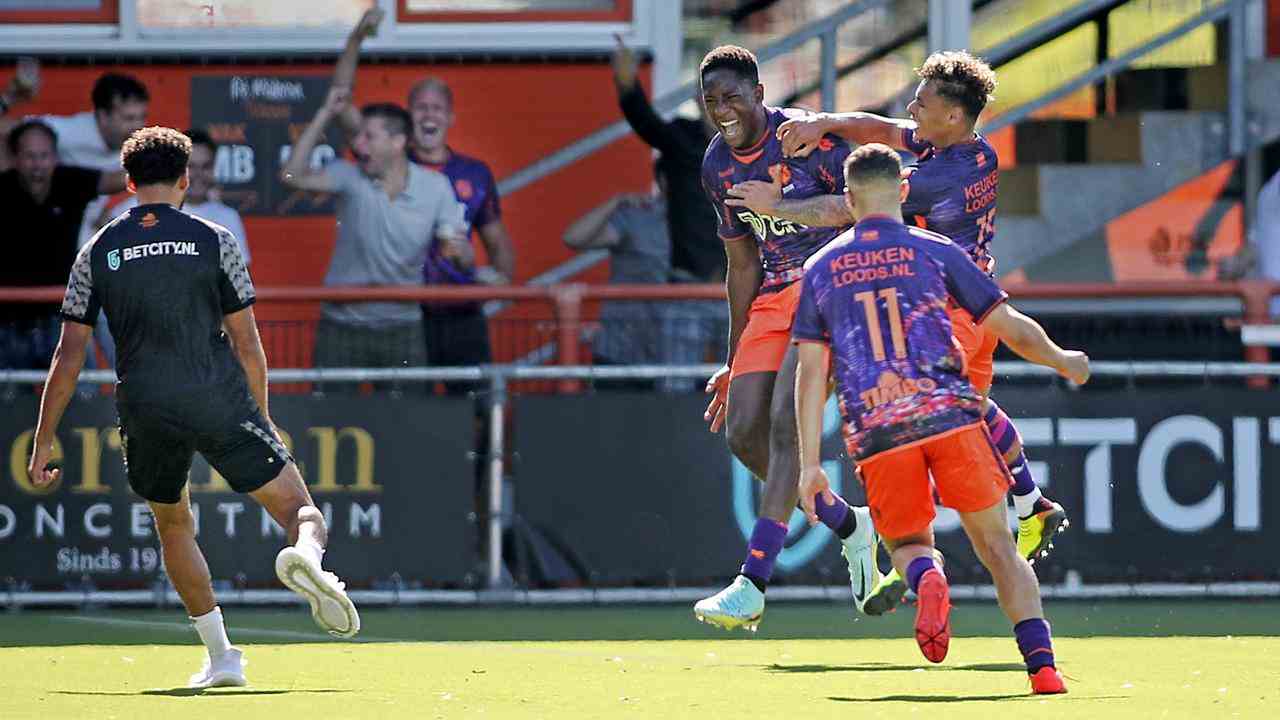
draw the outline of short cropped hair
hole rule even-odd
[[[943,51],[931,54],[917,71],[918,76],[925,81],[934,81],[939,95],[960,106],[971,119],[976,120],[984,108],[992,99],[997,84],[995,71],[985,61],[964,51]]]
[[[218,145],[211,135],[204,129],[197,128],[187,129],[185,133],[191,142],[192,146],[203,146],[207,148],[211,154],[216,154]]]
[[[172,128],[156,126],[151,126],[134,131],[122,146],[121,161],[131,181],[138,186],[175,183],[186,172],[193,144],[186,135]]]
[[[441,79],[434,77],[427,77],[415,84],[410,91],[408,97],[410,105],[419,93],[428,90],[433,90],[441,94],[445,99],[451,110],[454,105],[454,98],[452,89]]]
[[[38,119],[31,119],[23,122],[14,127],[10,132],[7,139],[7,145],[11,156],[16,156],[19,150],[21,137],[31,130],[45,133],[49,138],[55,149],[57,145],[57,134],[48,124]]]
[[[897,151],[882,143],[868,143],[860,146],[847,157],[844,166],[846,186],[852,187],[872,182],[884,182],[896,184],[900,182],[902,169],[901,159]]]
[[[95,110],[106,111],[112,111],[117,100],[122,101],[136,100],[149,103],[149,94],[145,85],[133,76],[114,73],[107,73],[98,78],[94,85],[91,96]]]
[[[389,134],[396,135],[408,136],[412,127],[412,119],[409,113],[402,107],[393,103],[375,103],[364,106],[361,111],[362,117],[367,118],[379,117],[383,120]]]
[[[711,72],[721,69],[728,69],[753,85],[759,84],[759,69],[756,57],[750,50],[736,45],[724,45],[715,48],[707,53],[700,65],[699,77],[703,78]]]

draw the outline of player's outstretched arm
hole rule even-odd
[[[823,492],[830,496],[828,480],[822,468],[820,454],[824,409],[828,393],[829,347],[818,342],[799,342],[797,346],[798,354],[798,367],[795,382],[795,405],[800,457],[799,495],[803,509],[812,525],[818,522],[814,500],[817,494]]]
[[[296,142],[284,167],[281,172],[281,180],[286,186],[299,190],[319,192],[331,192],[336,189],[334,181],[321,170],[315,170],[310,167],[310,160],[312,153],[322,136],[328,124],[350,104],[350,94],[347,89],[335,86],[331,88],[325,102]]]
[[[45,468],[53,456],[53,446],[58,426],[74,391],[81,369],[84,365],[87,349],[92,336],[92,326],[71,321],[64,321],[60,341],[54,352],[46,385],[43,392],[28,472],[31,481],[39,488],[56,481],[61,471]]]
[[[233,346],[236,355],[246,374],[251,392],[264,416],[269,419],[268,404],[267,360],[257,327],[252,306],[226,315],[223,320],[224,328]]]
[[[1017,354],[1027,360],[1054,369],[1061,375],[1078,384],[1084,384],[1090,378],[1089,357],[1081,351],[1065,350],[1052,341],[1042,327],[1033,319],[1019,312],[1006,302],[996,307],[982,323],[984,328],[993,332]]]
[[[903,150],[903,130],[915,128],[913,120],[889,118],[866,112],[845,113],[820,113],[787,120],[777,128],[777,137],[782,143],[784,155],[788,157],[806,157],[817,148],[822,137],[828,133],[858,144],[878,142]]]

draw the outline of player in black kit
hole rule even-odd
[[[352,637],[359,631],[359,616],[338,578],[320,567],[327,536],[325,521],[268,416],[266,359],[254,318],[255,291],[236,239],[226,228],[179,211],[188,184],[187,167],[192,142],[171,128],[151,127],[136,131],[122,146],[122,162],[139,205],[108,224],[80,251],[72,269],[61,310],[64,323],[41,403],[29,473],[37,487],[57,483],[61,471],[49,465],[58,424],[72,395],[96,319],[102,309],[117,347],[117,404],[126,471],[131,488],[151,505],[166,570],[209,653],[203,669],[189,680],[192,687],[245,685],[241,650],[231,646],[212,589],[208,567],[195,538],[195,526],[186,485],[194,452],[200,452],[237,492],[251,494],[287,532],[290,544],[277,555],[276,572],[283,583],[309,600],[316,623],[338,637]]]

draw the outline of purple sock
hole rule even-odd
[[[1034,618],[1021,621],[1015,625],[1015,637],[1029,674],[1034,674],[1043,667],[1055,667],[1055,663],[1050,634],[1050,627],[1047,621],[1041,618]]]
[[[834,501],[830,506],[825,501],[821,493],[815,497],[815,511],[820,521],[834,532],[842,540],[848,538],[857,527],[856,515],[854,516],[848,503],[841,497],[833,493]]]
[[[922,576],[926,571],[937,568],[933,556],[921,556],[911,561],[907,568],[906,578],[909,586],[913,592],[917,591]]]
[[[984,417],[992,439],[1002,458],[1006,456],[1016,441],[1021,446],[1020,436],[1007,414],[993,401],[989,401],[990,405]],[[1026,495],[1034,491],[1036,487],[1023,451],[1021,449],[1012,462],[1005,461],[1014,480],[1013,495]]]
[[[742,574],[758,584],[767,584],[771,577],[776,559],[784,544],[788,529],[786,524],[764,517],[757,519],[749,544],[749,552],[741,570]]]

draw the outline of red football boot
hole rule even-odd
[[[918,598],[915,626],[916,640],[925,658],[934,663],[940,663],[947,655],[951,633],[949,618],[951,606],[949,598],[949,588],[945,577],[942,572],[936,569],[930,569],[923,574],[919,582],[917,593]]]
[[[1068,692],[1061,674],[1055,667],[1045,666],[1030,677],[1032,689],[1032,694],[1038,695],[1043,694],[1060,694]]]

